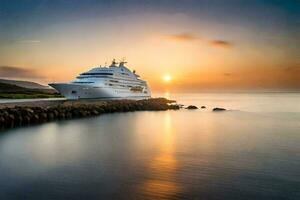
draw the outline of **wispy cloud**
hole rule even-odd
[[[208,42],[210,43],[209,44],[214,47],[227,48],[231,48],[233,47],[233,43],[229,42],[230,41],[220,40],[212,40]]]
[[[174,34],[167,35],[167,38],[171,40],[178,41],[193,41],[197,39],[200,39],[198,38],[200,37],[195,34],[187,32],[184,33]]]
[[[9,66],[0,66],[0,77],[3,78],[44,78],[44,77],[36,72],[36,70],[32,69],[25,68],[21,67]]]
[[[230,73],[224,73],[223,75],[229,77],[233,75]]]
[[[39,40],[20,40],[16,42],[18,43],[31,44],[36,44],[42,42]]]
[[[287,72],[293,72],[297,71],[300,72],[300,66],[290,66],[283,69]]]
[[[290,76],[298,77],[298,80],[300,80],[300,66],[298,65],[294,65],[287,67],[283,68],[284,72]]]
[[[202,38],[202,36],[200,41],[200,37],[198,34],[190,32],[182,32],[184,33],[170,34],[166,36],[165,34],[165,38],[166,38],[169,40],[177,42],[199,42],[200,45],[201,43],[201,42],[212,47],[219,48],[226,48],[228,49],[233,47],[234,45],[232,42],[220,39],[215,39],[213,40],[209,38]]]

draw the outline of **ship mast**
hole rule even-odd
[[[122,58],[122,59],[119,64],[119,67],[123,67],[127,62],[126,63],[125,58]]]

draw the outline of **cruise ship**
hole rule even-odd
[[[102,67],[96,67],[92,69],[77,76],[75,80],[69,83],[52,83],[48,84],[55,89],[65,97],[68,99],[129,99],[143,99],[151,97],[151,92],[148,86],[146,81],[140,79],[140,76],[136,74],[135,70],[131,71],[125,66],[126,62],[123,61],[118,64],[114,59],[111,65]]]

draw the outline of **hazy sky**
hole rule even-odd
[[[12,0],[0,0],[0,77],[27,80],[32,80],[44,83],[60,81],[70,81],[78,74],[96,65],[108,63],[114,58],[119,59],[125,57],[128,62],[129,68],[134,69],[141,74],[142,78],[147,80],[154,91],[196,91],[208,89],[300,89],[300,0],[294,0],[152,0]],[[162,78],[168,73],[172,78],[169,83],[165,83]]]

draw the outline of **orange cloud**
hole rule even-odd
[[[231,42],[223,40],[213,40],[209,42],[211,46],[215,47],[226,48],[232,48],[233,46],[233,44]]]
[[[179,41],[192,41],[198,39],[199,37],[194,34],[186,32],[187,33],[173,34],[167,36],[167,37],[172,40]]]
[[[0,66],[0,77],[3,78],[45,78],[42,75],[38,74],[35,70],[26,68],[11,66]]]
[[[286,67],[284,70],[287,72],[295,73],[299,74],[298,73],[300,74],[300,66],[289,66],[291,67]]]
[[[194,41],[200,38],[197,34],[189,32],[185,32],[183,33],[173,34],[167,35],[167,39],[174,41],[183,42],[187,42]],[[221,48],[231,48],[233,47],[233,43],[228,41],[217,39],[213,40],[207,39],[204,38],[204,41],[208,42],[209,45],[214,47]]]
[[[223,75],[228,77],[233,75],[231,74],[233,73],[224,73]]]

